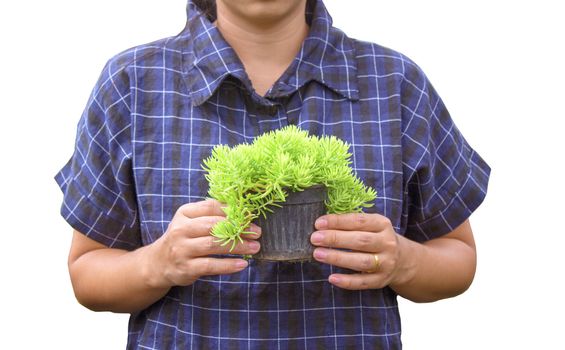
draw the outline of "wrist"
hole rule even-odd
[[[403,289],[410,285],[414,280],[418,274],[419,268],[423,253],[424,255],[425,246],[399,235],[398,240],[399,251],[397,269],[394,277],[389,286],[396,291]]]
[[[139,249],[140,257],[140,262],[142,278],[144,285],[151,290],[167,290],[172,287],[165,277],[162,266],[159,261],[159,239],[156,242]]]

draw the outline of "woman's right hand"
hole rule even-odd
[[[230,251],[232,244],[222,245],[209,233],[216,223],[225,219],[225,215],[221,208],[221,203],[215,200],[206,200],[183,205],[178,209],[163,236],[147,247],[146,264],[148,280],[151,286],[155,288],[169,288],[175,286],[186,286],[195,282],[199,277],[207,275],[216,275],[236,273],[246,268],[248,264],[247,260],[236,258],[214,258],[209,255],[226,254],[254,254],[259,251],[260,245],[256,240],[261,234],[260,227],[253,225],[247,229],[256,233],[246,235],[243,242],[236,245],[234,249]]]

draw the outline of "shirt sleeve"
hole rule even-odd
[[[64,194],[60,213],[74,229],[109,247],[132,250],[140,246],[140,235],[137,205],[132,168],[131,117],[129,80],[124,69],[111,60],[106,65],[91,95],[78,124],[74,153],[66,165],[54,177]]]
[[[482,202],[486,195],[490,169],[486,163],[471,147],[457,128],[443,102],[420,68],[407,60],[402,89],[402,137],[404,184],[404,202],[403,223],[406,237],[419,242],[426,241],[447,234],[463,223]]]

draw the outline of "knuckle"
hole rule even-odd
[[[174,220],[170,222],[170,223],[167,231],[172,235],[179,235],[182,230],[181,225],[175,220]]]
[[[357,244],[360,250],[363,251],[372,251],[373,249],[373,237],[367,234],[359,234],[357,238]]]
[[[208,275],[212,273],[213,269],[213,262],[212,258],[206,257],[207,258],[202,258],[202,266],[201,270],[199,274],[202,275]]]
[[[398,257],[395,255],[386,260],[385,265],[385,273],[390,274],[388,275],[392,274],[392,271],[394,271],[398,263]]]
[[[366,278],[364,278],[360,280],[359,285],[359,289],[369,289],[370,287],[370,286]]]
[[[378,271],[379,271],[379,282],[385,285],[389,284],[385,282],[390,281],[390,280],[393,275],[396,268],[396,263],[394,259],[391,259],[387,258],[386,261],[383,261],[380,266]]]
[[[210,233],[213,229],[219,222],[224,221],[225,221],[225,218],[213,217],[209,217],[206,223],[206,228]]]
[[[383,245],[384,245],[386,250],[392,251],[396,251],[398,248],[398,241],[396,237],[391,237],[387,239],[386,239]]]
[[[202,202],[202,203],[208,214],[209,215],[217,215],[222,212],[221,207],[221,203],[218,201],[214,199],[208,199]]]
[[[386,227],[391,226],[392,226],[392,222],[391,221],[388,217],[382,216],[380,216],[378,220],[379,224]]]
[[[331,249],[328,253],[328,261],[333,261],[334,264],[338,266],[342,266],[343,260],[344,260],[341,254],[339,253],[337,253],[332,250]]]
[[[337,234],[335,231],[331,231],[327,236],[328,237],[327,242],[327,243],[329,247],[333,247],[336,246],[337,242]]]
[[[385,288],[388,284],[383,281],[384,280],[380,280],[376,282],[370,287],[373,288],[378,289]]]
[[[212,236],[207,237],[207,238],[205,242],[205,246],[207,250],[207,251],[211,251],[215,249],[217,246],[216,238]]]
[[[192,259],[186,261],[183,268],[182,275],[187,279],[196,279],[201,276],[200,275],[197,270],[196,267],[196,261]]]
[[[189,244],[173,244],[169,246],[168,251],[170,261],[174,264],[174,266],[180,267],[185,266],[188,259],[193,256],[195,252],[193,250]]]
[[[364,254],[364,255],[361,262],[363,270],[369,271],[374,269],[375,267],[375,260],[373,256]]]
[[[354,222],[357,228],[358,227],[364,227],[367,225],[368,221],[368,219],[366,215],[362,214],[358,214],[354,216]]]
[[[177,214],[181,215],[184,213],[189,212],[194,205],[194,203],[185,203],[178,208],[176,212]]]
[[[177,259],[175,258],[179,256],[179,249],[176,245],[172,245],[168,247],[168,255],[176,265]]]
[[[202,207],[208,210],[210,210],[214,208],[215,206],[215,200],[209,199],[199,202]]]
[[[179,278],[177,273],[171,269],[165,269],[163,272],[163,276],[166,280],[176,284],[177,283]]]
[[[380,281],[379,280],[378,286],[379,288],[383,288],[389,285],[392,280],[392,274],[393,273],[387,272],[383,274]]]

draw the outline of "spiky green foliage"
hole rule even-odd
[[[212,234],[225,244],[231,243],[233,247],[237,242],[242,240],[242,235],[249,233],[245,230],[253,220],[272,211],[272,207],[284,202],[289,191],[300,191],[315,185],[326,185],[328,192],[328,199],[325,204],[328,213],[339,213],[360,212],[365,207],[370,207],[376,196],[374,189],[366,186],[353,174],[350,164],[349,144],[333,136],[314,137],[295,126],[289,126],[282,129],[266,133],[256,138],[252,144],[241,144],[231,148],[221,144],[214,148],[210,157],[203,161],[203,165],[209,185],[209,195],[227,205],[224,209],[227,219],[217,224],[212,230]]]

